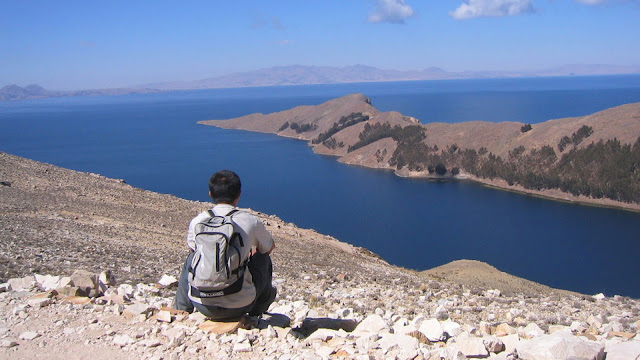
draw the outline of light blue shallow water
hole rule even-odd
[[[376,252],[391,263],[416,269],[425,269],[463,258],[485,261],[504,271],[549,285],[589,293],[621,294],[640,298],[640,268],[637,258],[640,253],[640,213],[567,204],[490,189],[468,182],[435,183],[422,180],[398,178],[391,173],[343,165],[328,157],[315,155],[304,142],[263,134],[219,129],[195,124],[198,120],[231,118],[254,112],[270,113],[301,105],[312,105],[356,91],[371,97],[374,106],[384,111],[395,110],[428,121],[456,122],[469,120],[538,122],[553,118],[584,115],[625,103],[640,101],[640,76],[611,76],[607,77],[433,81],[210,90],[125,96],[45,99],[0,104],[0,150],[73,169],[100,173],[108,177],[122,178],[134,186],[191,199],[207,200],[207,178],[216,169],[229,168],[239,173],[244,183],[241,206],[254,208]]]

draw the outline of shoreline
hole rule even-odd
[[[343,164],[351,166],[356,166],[374,170],[380,170],[393,172],[397,177],[406,178],[424,179],[438,181],[471,181],[492,189],[511,192],[516,194],[537,197],[546,200],[578,205],[628,211],[635,213],[640,213],[640,204],[625,203],[605,198],[601,199],[594,199],[581,196],[577,196],[557,190],[551,189],[538,190],[528,189],[518,186],[508,185],[503,179],[482,179],[470,174],[464,173],[457,175],[448,176],[432,175],[425,172],[415,172],[399,170],[392,168],[388,165],[376,167],[360,163],[341,160],[345,155],[317,152],[317,147],[312,145],[310,140],[299,137],[279,134],[267,131],[249,130],[238,128],[229,128],[207,123],[208,120],[197,121],[197,124],[208,126],[213,126],[221,129],[238,131],[257,132],[305,142],[311,149],[315,155],[330,157]]]
[[[452,176],[426,175],[414,175],[410,174],[405,176],[400,174],[394,170],[396,176],[410,178],[420,178],[438,181],[467,181],[479,184],[485,187],[501,191],[505,191],[521,195],[530,196],[547,200],[577,205],[628,211],[636,213],[640,213],[640,204],[634,204],[618,202],[610,199],[592,199],[584,197],[577,197],[569,193],[551,189],[539,190],[526,189],[520,186],[501,185],[499,182],[504,182],[504,180],[490,180],[478,178],[472,175],[467,174]],[[556,191],[559,194],[555,195]]]

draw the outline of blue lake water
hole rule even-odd
[[[60,98],[0,103],[0,150],[72,169],[99,173],[109,177],[122,178],[132,185],[193,200],[207,200],[207,179],[215,169],[230,168],[239,173],[243,181],[243,195],[240,205],[276,215],[284,219],[378,253],[390,263],[420,270],[464,258],[485,261],[504,271],[555,287],[590,293],[620,294],[640,298],[640,213],[568,204],[486,188],[466,181],[441,183],[395,177],[392,173],[344,165],[330,157],[314,155],[305,142],[264,134],[219,129],[195,124],[198,120],[230,118],[256,112],[268,113],[302,105],[313,105],[354,92],[365,93],[381,111],[396,110],[424,121],[456,122],[469,120],[539,122],[549,119],[584,115],[626,103],[640,101],[640,76],[582,77],[429,81],[206,90],[123,96]]]

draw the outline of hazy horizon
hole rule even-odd
[[[451,2],[433,2],[414,0],[296,1],[262,2],[253,0],[241,3],[227,2],[198,2],[177,4],[169,1],[113,2],[102,4],[78,2],[52,3],[11,2],[0,4],[0,85],[40,85],[47,89],[62,90],[98,89],[129,87],[147,83],[198,80],[280,66],[292,65],[342,67],[362,64],[380,69],[407,71],[438,67],[450,72],[477,71],[536,71],[572,64],[605,64],[615,66],[640,66],[640,51],[640,45],[638,16],[640,7],[636,0],[458,0]]]

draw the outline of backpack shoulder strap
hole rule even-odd
[[[212,218],[216,216],[216,215],[213,209],[209,209],[208,212],[209,214]]]

